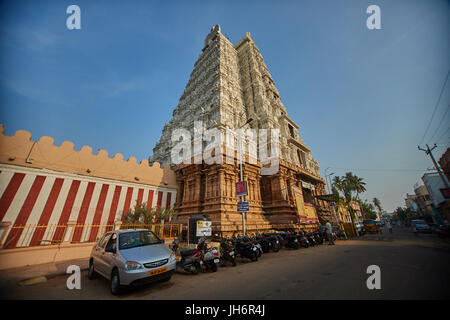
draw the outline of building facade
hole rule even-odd
[[[254,129],[259,136],[262,129],[279,130],[279,168],[275,174],[267,175],[262,174],[262,170],[265,165],[259,159],[255,160],[250,150],[262,146],[247,136],[243,139],[243,179],[248,184],[248,195],[245,199],[250,205],[246,225],[248,230],[262,230],[293,227],[298,224],[321,220],[332,215],[327,203],[315,197],[325,194],[324,181],[320,176],[320,167],[298,132],[299,126],[289,117],[260,52],[249,33],[235,46],[222,33],[218,25],[211,29],[205,40],[204,47],[194,67],[189,80],[170,121],[164,127],[161,138],[154,148],[150,161],[165,164],[171,164],[176,174],[179,193],[175,204],[180,222],[186,222],[191,215],[202,213],[210,216],[217,231],[230,232],[242,230],[242,216],[237,210],[238,199],[234,185],[240,180],[240,173],[238,151],[234,150],[230,153],[226,147],[230,145],[237,146],[240,138],[236,133],[237,129]],[[212,128],[219,129],[223,143],[219,151],[223,161],[219,164],[194,163],[173,165],[171,161],[171,152],[176,143],[172,141],[172,132],[182,127],[195,135],[194,129],[201,132]],[[205,141],[201,137],[194,142],[193,160],[199,154],[195,152],[195,143],[205,146]]]
[[[73,240],[77,242],[94,242],[101,231],[101,226],[111,225],[126,218],[126,214],[137,204],[147,203],[148,207],[158,207],[167,208],[173,206],[177,195],[175,174],[169,167],[149,166],[147,159],[138,164],[133,156],[124,162],[122,154],[117,154],[111,159],[105,150],[99,150],[98,154],[93,154],[91,147],[83,146],[80,151],[74,150],[74,144],[65,140],[60,146],[55,146],[52,137],[42,137],[37,141],[33,141],[29,132],[21,130],[17,131],[14,136],[4,136],[4,127],[0,124],[0,223],[5,233],[0,234],[0,247],[11,248],[18,246],[29,246],[61,242],[66,228],[69,223],[77,225]]]
[[[429,194],[431,201],[441,217],[445,220],[450,221],[450,200],[446,199],[443,195],[440,190],[441,189],[446,188],[439,174],[437,173],[427,173],[422,176],[422,180]]]
[[[449,181],[450,181],[450,148],[447,148],[447,149],[443,155],[442,155],[438,161],[439,165]]]

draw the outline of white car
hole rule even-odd
[[[130,286],[143,284],[161,280],[165,281],[169,280],[175,271],[176,265],[176,259],[175,254],[169,248],[165,246],[164,241],[158,238],[152,231],[145,229],[137,230],[118,230],[106,233],[92,249],[89,264],[89,271],[88,275],[89,279],[94,279],[98,273],[110,281],[110,287],[111,293],[115,295],[119,293],[123,286],[130,285]]]

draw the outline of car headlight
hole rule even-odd
[[[170,257],[169,260],[174,261],[172,260],[176,260],[176,256],[174,252],[172,252]]]
[[[133,261],[127,261],[126,264],[126,270],[136,270],[145,268],[143,266],[143,265],[137,262]]]

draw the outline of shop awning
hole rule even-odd
[[[331,202],[334,202],[334,195],[332,194],[326,194],[324,195],[319,195],[313,196],[316,198],[320,200]]]

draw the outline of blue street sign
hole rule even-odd
[[[247,201],[240,201],[242,202],[238,202],[238,212],[248,212],[249,210],[249,202]]]

